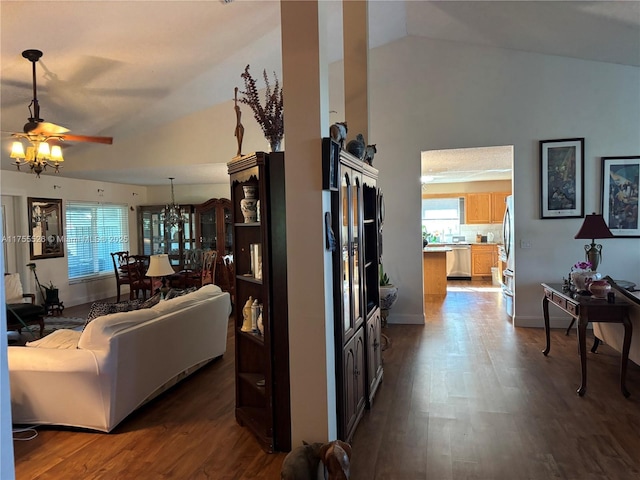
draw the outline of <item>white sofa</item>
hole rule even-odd
[[[629,292],[620,287],[609,277],[605,278],[611,285],[617,299],[627,302],[629,305],[629,314],[632,326],[631,344],[629,354],[629,359],[640,366],[640,291],[633,292]],[[619,323],[609,323],[593,322],[594,335],[604,343],[610,346],[619,352],[622,352],[623,341],[624,337],[624,326]]]
[[[154,307],[100,316],[91,321],[83,331],[61,330],[52,333],[30,347],[8,347],[8,358],[13,424],[47,424],[79,427],[107,432],[111,431],[128,415],[143,404],[211,360],[224,354],[226,350],[228,321],[231,310],[230,295],[214,285],[207,285],[194,292],[158,303]]]

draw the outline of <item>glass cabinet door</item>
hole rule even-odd
[[[340,230],[342,251],[342,267],[343,323],[343,331],[346,335],[354,326],[352,311],[351,290],[352,272],[351,231],[352,223],[351,216],[352,212],[351,205],[351,193],[352,195],[350,172],[346,172],[342,177],[340,190],[341,204],[341,208],[343,212],[343,219]]]
[[[162,219],[163,207],[153,206],[148,207],[140,207],[141,219],[140,217],[141,235],[140,240],[141,246],[140,250],[142,255],[150,255],[166,253],[166,242],[164,225]]]
[[[351,229],[352,235],[352,285],[353,311],[354,321],[356,324],[363,314],[362,303],[362,279],[360,270],[361,266],[360,247],[361,240],[360,236],[362,220],[360,214],[360,204],[362,200],[361,189],[361,179],[354,175],[353,182],[351,188],[351,201],[350,203],[352,210],[349,216],[353,225]]]
[[[224,255],[232,255],[233,251],[233,242],[232,219],[232,214],[231,207],[229,206],[223,208],[223,221],[224,243]]]
[[[217,222],[216,216],[217,213],[214,209],[200,214],[200,232],[201,234],[199,239],[201,248],[205,250],[211,249],[213,250],[217,250]]]

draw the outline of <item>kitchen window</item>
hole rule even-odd
[[[456,235],[460,233],[460,226],[464,221],[464,197],[451,197],[449,198],[434,198],[422,199],[422,224],[423,236],[425,231],[428,237],[429,241],[443,241],[445,235]]]

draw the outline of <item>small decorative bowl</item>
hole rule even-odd
[[[592,294],[596,298],[602,299],[607,298],[607,294],[611,289],[611,285],[605,280],[595,280],[589,284],[587,288]]]

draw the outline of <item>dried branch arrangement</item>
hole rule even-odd
[[[283,110],[283,90],[274,71],[275,82],[272,88],[265,69],[263,72],[263,77],[266,85],[265,98],[265,104],[263,108],[260,99],[256,82],[249,71],[250,65],[247,65],[244,72],[240,76],[244,80],[245,90],[240,92],[243,96],[239,98],[239,102],[248,105],[254,113],[254,117],[261,127],[265,136],[271,144],[279,144],[283,137],[284,133]]]

